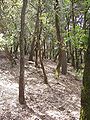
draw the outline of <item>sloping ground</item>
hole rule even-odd
[[[26,60],[25,69],[25,93],[27,105],[26,109],[23,105],[23,108],[18,102],[18,85],[19,69],[19,65],[15,66],[14,68],[10,68],[9,62],[3,59],[1,59],[0,62],[0,120],[79,120],[80,102],[80,88],[81,84],[79,80],[78,82],[72,75],[68,73],[66,76],[62,75],[61,74],[59,78],[56,78],[54,74],[54,70],[56,66],[56,64],[50,60],[44,61],[46,71],[48,78],[49,83],[51,87],[48,86],[43,83],[43,77],[42,70],[39,68],[35,68],[33,62],[32,64],[30,63]]]

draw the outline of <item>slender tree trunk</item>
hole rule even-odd
[[[48,53],[49,49],[48,42],[47,45],[46,44],[47,47],[46,56],[47,60],[49,57]]]
[[[45,70],[43,63],[43,60],[41,54],[41,50],[40,39],[41,33],[40,31],[39,38],[39,56],[41,67],[43,72],[44,78],[44,83],[47,84],[48,84],[47,78]]]
[[[62,50],[62,61],[63,59],[62,64],[62,74],[66,75],[67,71],[67,62],[66,51],[64,50]]]
[[[43,48],[42,59],[45,58],[46,58],[46,43],[45,39],[47,38],[44,38],[43,41]]]
[[[83,77],[83,84],[81,94],[81,107],[80,120],[90,120],[90,24],[89,27],[89,33],[88,42],[88,46],[85,59],[85,65]]]
[[[52,56],[52,44],[50,40],[50,56],[49,56],[51,60]]]
[[[74,68],[75,68],[75,54],[74,56],[75,53],[74,48],[72,48],[71,55],[72,60],[71,63]]]
[[[24,40],[24,53],[26,56],[28,52],[27,49],[27,41],[25,37]]]
[[[75,52],[76,64],[76,69],[78,73],[79,67],[79,58],[78,54],[78,50],[75,46]]]
[[[33,61],[34,52],[35,46],[35,35],[33,38],[33,41],[32,41],[30,50],[29,55],[29,61]]]
[[[38,0],[38,4],[37,17],[37,23],[36,34],[38,37],[39,31],[39,17],[41,9],[40,2],[40,0]],[[39,49],[38,39],[36,40],[36,44],[35,53],[36,51],[35,56],[35,67],[38,67],[38,61]]]
[[[54,45],[54,41],[52,41],[52,54],[53,60],[55,55]]]
[[[79,52],[80,52],[80,64],[84,63],[83,62],[83,53],[82,55],[83,52],[81,48]]]
[[[38,40],[39,46],[39,56],[41,67],[43,72],[44,78],[44,83],[47,84],[48,84],[48,82],[45,70],[43,63],[43,60],[41,54],[41,48],[40,41],[41,35],[42,27],[40,28],[41,30],[39,32],[39,36]]]
[[[38,50],[39,46],[38,45],[38,41],[36,41],[36,45],[35,52],[36,50],[35,54],[35,58],[36,56],[35,61],[35,67],[38,67],[38,55],[39,51]]]
[[[5,52],[7,59],[11,62],[11,66],[12,68],[15,64],[16,66],[16,62],[15,59],[14,59],[12,54],[9,50],[7,45],[5,45]]]
[[[29,54],[29,61],[33,61],[34,52],[36,39],[35,40],[36,36],[37,29],[38,19],[38,10],[37,12],[37,16],[35,26],[34,34],[33,35],[33,39],[31,44],[31,48]]]
[[[61,33],[60,29],[58,15],[57,14],[58,10],[57,12],[58,8],[57,10],[58,6],[58,0],[56,0],[55,7],[55,23],[56,31],[57,39],[59,43],[59,53],[58,62],[57,66],[56,71],[59,77],[61,64],[62,52],[62,42]]]
[[[41,47],[40,42],[42,30],[42,20],[41,22],[39,18],[41,14],[41,2],[42,1],[38,0],[38,11],[39,15],[38,13],[38,19],[37,32],[37,37],[38,49],[40,62],[41,66],[44,76],[44,83],[47,84],[48,84],[47,77],[45,71],[45,70],[42,59],[41,52]]]
[[[55,9],[55,21],[56,31],[57,39],[59,43],[59,51],[58,64],[56,70],[57,75],[59,76],[60,72],[60,68],[62,64],[62,73],[66,73],[67,70],[67,64],[64,65],[63,62],[65,62],[65,63],[67,62],[62,60],[67,60],[66,59],[66,51],[64,49],[64,45],[65,47],[64,43],[61,33],[60,27],[59,24],[59,20],[58,16],[57,12],[58,14],[58,9],[57,9],[59,4],[58,1],[59,0],[56,0]],[[65,71],[63,71],[64,69]],[[66,66],[65,67],[65,65],[66,65]],[[63,67],[64,67],[64,68],[63,69]],[[65,58],[64,58],[64,57],[65,57]],[[62,59],[62,58],[63,58],[63,59]],[[66,70],[65,70],[65,69],[66,69]]]
[[[23,0],[23,5],[21,13],[21,25],[20,38],[20,71],[19,84],[19,100],[20,104],[25,104],[24,88],[25,86],[24,79],[24,36],[25,22],[25,13],[27,5],[27,0]]]
[[[69,41],[71,40],[67,41],[67,62],[70,63],[71,57],[71,41]],[[67,20],[67,24],[68,34],[68,38],[70,38],[70,33],[68,32],[70,32],[69,28],[70,24],[70,17],[68,17]]]
[[[19,47],[18,42],[16,44],[14,41],[14,55],[17,60],[18,56],[17,58],[18,51],[18,45]]]
[[[41,67],[43,71],[44,79],[44,83],[47,84],[48,84],[47,78],[45,70],[43,63],[43,61],[41,55],[41,50],[39,50],[39,55]]]
[[[73,30],[73,34],[75,37],[75,19],[74,6],[74,0],[71,0],[72,4],[72,20]],[[72,65],[75,69],[75,54],[74,56],[75,51],[72,45],[71,47],[71,55],[72,61]]]

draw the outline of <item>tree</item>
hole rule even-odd
[[[85,65],[83,77],[83,84],[81,94],[81,107],[80,120],[90,120],[90,22],[89,24],[89,32],[88,43],[88,47],[86,53],[85,61]]]
[[[27,0],[23,0],[23,5],[21,13],[21,25],[20,38],[20,71],[19,84],[19,100],[20,104],[25,104],[24,90],[24,85],[25,87],[24,80],[24,37],[25,23],[25,13],[27,5]]]
[[[43,63],[41,52],[41,47],[40,43],[42,30],[42,20],[40,20],[41,12],[41,0],[38,0],[38,8],[37,21],[37,34],[36,47],[36,53],[37,51],[36,58],[36,64],[37,66],[37,62],[38,56],[39,56],[41,67],[43,72],[44,78],[44,83],[47,84],[48,84],[47,77],[45,71],[45,69]]]
[[[58,0],[56,0],[55,7],[55,23],[56,31],[57,39],[59,43],[59,48],[58,52],[59,50],[58,62],[56,70],[57,75],[59,76],[60,72],[60,68],[62,65],[62,73],[65,74],[67,73],[67,68],[66,55],[64,43],[64,40],[62,36],[62,31],[60,30],[62,30],[60,25],[59,27],[60,22],[59,24],[59,16],[58,18],[59,13],[58,10],[59,4]],[[61,12],[61,11],[60,10],[60,12]],[[62,15],[62,14],[61,13],[61,15]],[[62,19],[62,16],[61,17]]]

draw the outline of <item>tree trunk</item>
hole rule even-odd
[[[75,3],[74,2],[76,1],[72,0],[71,0],[72,4],[72,9],[71,7],[72,11],[72,20],[73,30],[73,34],[75,37],[75,19],[74,6]],[[74,55],[75,51],[73,47],[74,46],[70,46],[72,47],[71,52],[72,61],[72,65],[75,69],[75,56]]]
[[[54,41],[52,41],[52,54],[53,60],[55,55],[54,45]]]
[[[34,34],[33,35],[33,39],[31,44],[31,48],[29,54],[29,61],[33,61],[34,52],[36,39],[35,40],[36,36],[37,29],[38,21],[38,10],[37,12],[37,16],[35,26]]]
[[[49,56],[51,60],[52,56],[52,44],[50,40],[50,56]]]
[[[16,44],[14,41],[14,55],[17,60],[18,56],[17,58],[18,53],[18,45],[19,47],[18,42]]]
[[[27,55],[28,53],[27,45],[27,41],[25,37],[24,40],[24,54]]]
[[[11,67],[12,67],[17,64],[14,58],[13,57],[12,53],[10,53],[10,52],[7,45],[5,45],[5,50],[6,58],[10,61],[11,65]]]
[[[19,84],[19,100],[20,104],[25,104],[25,100],[24,91],[25,82],[24,84],[24,35],[25,21],[25,13],[27,5],[27,0],[23,0],[23,5],[21,13],[21,25],[20,38],[20,71]]]
[[[42,20],[41,22],[39,18],[41,14],[41,2],[42,1],[38,0],[38,19],[37,32],[37,41],[36,41],[38,44],[38,49],[40,62],[41,66],[44,76],[44,83],[47,84],[48,84],[47,77],[45,71],[45,70],[42,59],[41,52],[41,47],[40,42],[42,30]]]
[[[42,59],[45,58],[46,58],[46,43],[45,39],[47,38],[44,38],[43,41],[43,50],[42,55]]]
[[[64,66],[67,64],[63,65],[63,64],[62,61],[63,63],[62,56],[64,57],[66,56],[62,54],[67,54],[65,52],[67,51],[63,52],[64,42],[62,37],[60,28],[59,24],[59,20],[57,12],[58,12],[58,8],[57,10],[58,6],[58,3],[59,5],[58,0],[56,0],[55,9],[55,23],[56,31],[57,39],[59,43],[59,51],[58,64],[56,70],[57,75],[59,76],[60,72],[60,68],[62,64],[62,67],[65,67],[61,69],[66,71],[67,71],[67,67],[68,66]],[[65,57],[64,60],[66,60]],[[64,61],[65,63],[67,62],[65,61]],[[66,69],[66,70],[65,70],[65,69]]]
[[[66,75],[67,71],[67,62],[66,51],[64,49],[62,52],[62,61],[63,59],[62,64],[62,74]]]
[[[31,48],[29,54],[29,61],[33,61],[34,52],[35,42],[35,35],[31,44]]]
[[[75,52],[73,47],[71,51],[71,56],[72,60],[71,63],[74,68],[75,68],[75,55],[74,54]]]
[[[79,52],[80,52],[80,64],[84,63],[83,62],[83,53],[82,55],[83,52],[81,48]]]
[[[44,78],[44,83],[47,84],[48,84],[47,78],[45,70],[43,63],[42,57],[41,54],[41,48],[40,41],[42,30],[42,23],[40,24],[41,26],[39,26],[40,28],[37,38],[38,39],[39,51],[39,56],[41,67],[43,72]]]
[[[56,0],[55,7],[55,23],[56,31],[57,39],[59,43],[59,52],[58,63],[56,69],[56,71],[59,77],[61,64],[62,52],[62,42],[61,33],[60,29],[58,16],[57,13],[58,4],[58,0]]]
[[[79,59],[78,50],[75,46],[75,54],[76,64],[75,62],[76,66],[75,65],[76,68],[77,73],[79,69]]]
[[[35,52],[35,67],[38,67],[38,53],[39,53],[38,49],[39,49],[38,45],[38,41],[36,41],[36,45]]]
[[[81,94],[81,107],[80,120],[90,120],[90,24],[89,27],[89,35],[88,42],[88,46],[86,54],[85,65],[83,77],[83,84]]]
[[[38,4],[37,17],[37,21],[36,22],[37,24],[36,27],[37,25],[36,30],[36,34],[38,37],[39,32],[39,16],[41,11],[40,0],[38,0]],[[39,40],[37,37],[36,43],[36,44],[35,53],[36,51],[35,56],[35,67],[38,67],[38,61],[39,49],[38,39]]]
[[[49,54],[48,53],[49,50],[48,41],[47,43],[46,47],[47,46],[46,56],[47,60],[49,58]]]

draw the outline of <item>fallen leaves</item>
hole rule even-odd
[[[79,120],[80,102],[80,92],[81,82],[75,80],[75,77],[70,74],[65,75],[67,76],[61,75],[57,80],[55,77],[54,72],[53,72],[56,67],[56,63],[53,62],[49,60],[44,61],[45,68],[47,75],[50,87],[43,83],[43,76],[41,68],[37,68],[37,70],[34,66],[34,63],[26,61],[25,68],[25,94],[26,100],[28,107],[24,108],[20,105],[19,106],[18,97],[18,86],[19,66],[19,61],[18,63],[15,67],[11,69],[10,66],[7,61],[4,60],[4,64],[2,60],[2,62],[0,62],[0,120]]]

